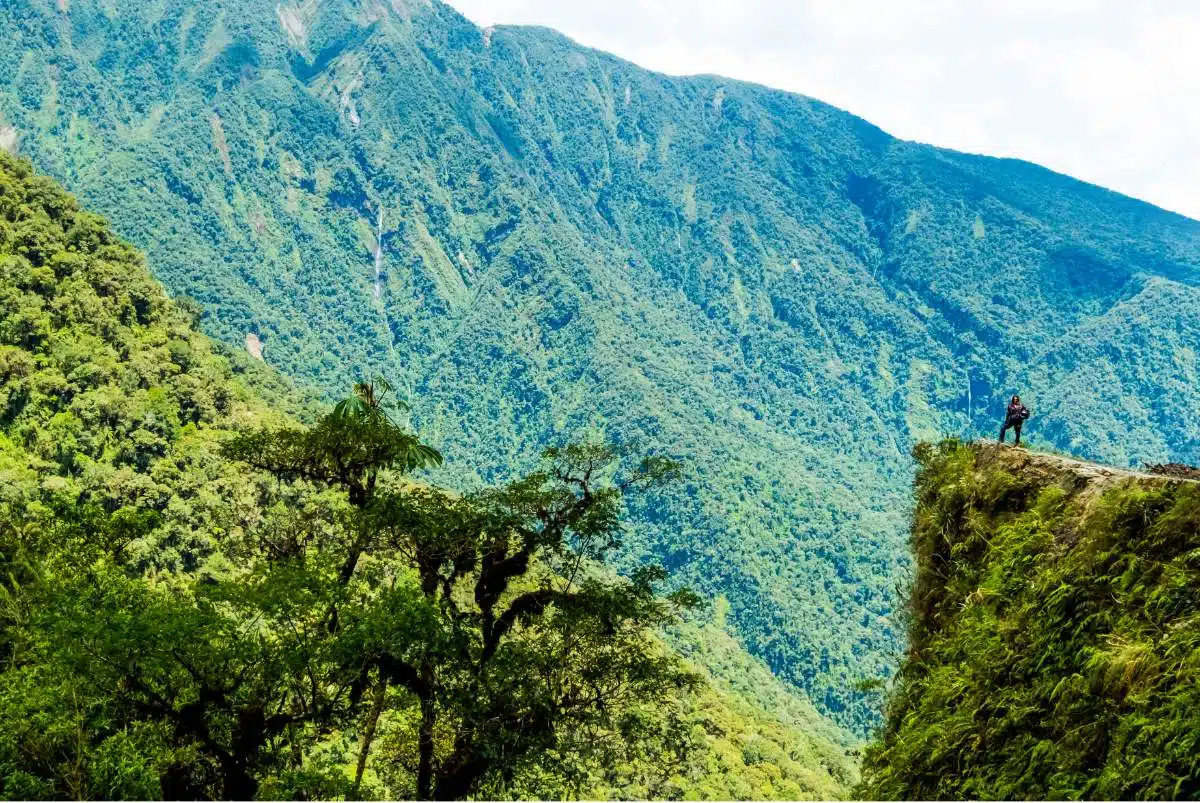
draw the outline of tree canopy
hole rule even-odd
[[[432,483],[442,455],[411,431],[398,393],[381,380],[359,383],[342,403],[320,407],[256,361],[197,334],[193,305],[173,302],[149,276],[141,256],[29,164],[0,155],[0,797],[93,799],[480,796],[505,797],[837,797],[855,777],[841,733],[749,656],[652,563],[622,579],[609,562],[619,543],[633,534],[624,505],[677,476],[677,464],[591,444],[549,450],[536,470],[513,482],[452,491]],[[661,640],[666,630],[687,632],[690,660]]]

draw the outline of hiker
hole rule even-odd
[[[1015,435],[1015,446],[1020,446],[1021,432],[1024,421],[1030,417],[1030,411],[1021,403],[1019,395],[1014,395],[1007,407],[1005,420],[999,435],[999,442],[1004,443],[1007,430],[1013,428]]]

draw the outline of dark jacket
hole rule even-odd
[[[1030,417],[1030,412],[1023,404],[1017,403],[1016,404],[1010,403],[1007,408],[1006,423],[1011,425],[1021,423]]]

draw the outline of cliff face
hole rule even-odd
[[[912,544],[917,563],[908,606],[911,645],[891,694],[885,727],[866,753],[861,795],[871,798],[1109,798],[1193,798],[1200,794],[1200,483],[1112,469],[1060,457],[995,446],[947,441],[935,447],[920,447]]]

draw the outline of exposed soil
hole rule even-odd
[[[1002,459],[1006,462],[1050,472],[1058,472],[1064,469],[1086,481],[1109,481],[1131,478],[1146,480],[1180,480],[1190,482],[1200,482],[1200,468],[1177,464],[1145,465],[1144,470],[1126,469],[1101,464],[1062,455],[1032,451],[1020,447],[998,444],[993,441],[978,441],[973,445],[985,459]]]

